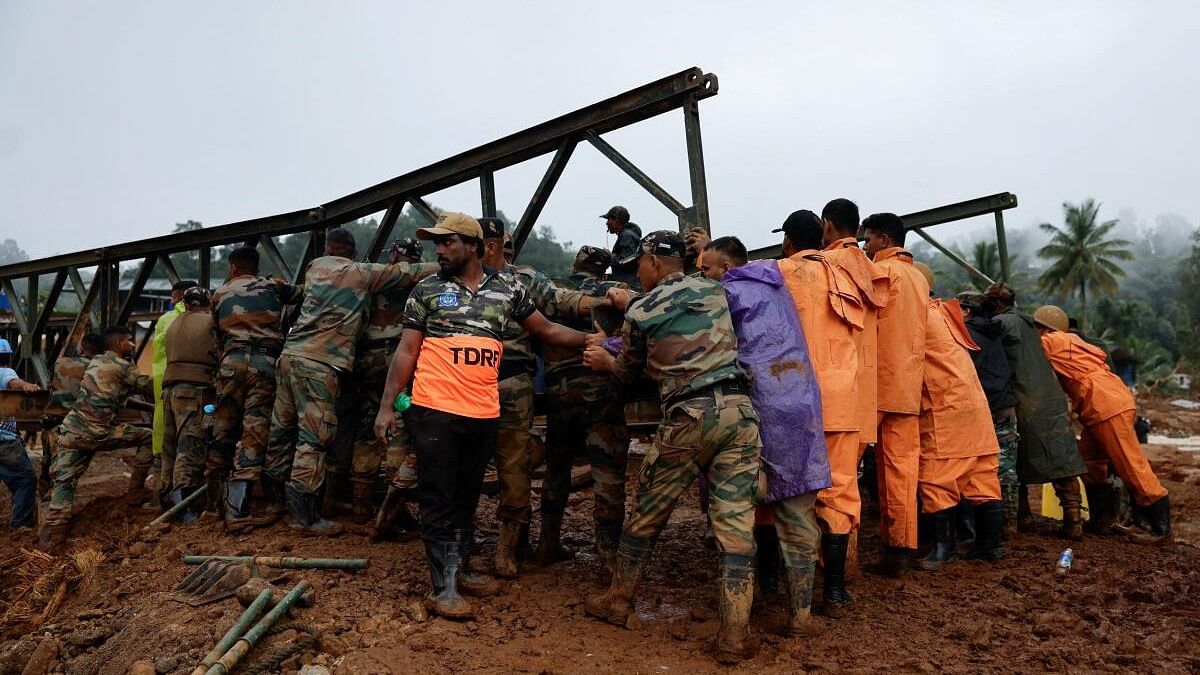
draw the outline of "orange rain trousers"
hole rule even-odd
[[[973,505],[1002,499],[998,475],[998,453],[975,457],[949,458],[921,458],[919,485],[922,511],[932,513],[957,506],[962,499],[967,499]]]
[[[1084,427],[1079,448],[1088,473],[1084,476],[1085,483],[1106,483],[1110,464],[1132,493],[1135,500],[1139,506],[1148,506],[1167,495],[1167,491],[1155,475],[1138,442],[1134,426],[1136,411],[1130,410],[1115,415],[1101,422]]]
[[[917,496],[920,461],[920,438],[919,415],[898,414],[881,412],[879,416],[879,435],[876,451],[880,512],[881,541],[886,546],[916,549],[918,545],[918,517]]]
[[[833,534],[847,534],[858,529],[861,512],[861,500],[858,483],[858,467],[861,460],[861,447],[858,432],[825,431],[825,437],[832,478],[832,486],[818,492],[816,504],[817,519],[821,522],[823,531]]]

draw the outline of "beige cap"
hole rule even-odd
[[[479,222],[474,218],[466,214],[454,212],[447,212],[440,215],[437,223],[434,227],[416,229],[416,238],[428,240],[438,236],[456,234],[481,240],[483,239],[483,231]]]

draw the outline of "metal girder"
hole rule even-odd
[[[495,218],[497,214],[497,209],[494,174],[494,170],[486,169],[481,172],[479,177],[481,198],[481,215],[486,218]]]
[[[1004,192],[924,210],[900,216],[907,230],[912,230],[988,214],[1018,206],[1016,194]],[[782,244],[777,244],[752,250],[748,255],[751,260],[778,258],[782,256]]]
[[[525,241],[535,225],[550,196],[572,155],[577,144],[574,140],[564,139],[552,159],[520,219],[512,236],[515,251],[520,251]]]
[[[12,314],[21,338],[20,345],[22,357],[22,361],[29,360],[33,367],[35,375],[43,387],[49,384],[50,376],[38,344],[34,345],[37,338],[32,331],[32,323],[27,313],[28,309],[22,307],[10,278],[0,278],[0,286],[9,299],[12,306]],[[39,349],[32,349],[36,345]]]
[[[998,252],[1000,263],[1002,280],[1006,282],[1009,281],[1011,272],[1004,222],[1003,211],[997,210],[995,213],[995,220]]]
[[[122,324],[126,322],[131,314],[135,302],[140,295],[154,268],[157,256],[149,256],[142,261],[137,274],[121,307],[113,324]]]
[[[697,101],[693,100],[686,103],[683,107],[685,126],[685,137],[688,155],[689,175],[693,203],[692,212],[681,216],[680,229],[684,233],[692,226],[699,226],[706,232],[711,232],[707,191],[699,117],[699,106]]]
[[[323,228],[315,228],[310,231],[308,240],[301,261],[295,271],[292,283],[299,284],[303,283],[307,268],[310,262],[316,258],[324,255],[326,230]]]
[[[159,255],[159,263],[162,267],[169,281],[173,285],[178,283],[182,280],[169,255],[170,254],[163,253]]]
[[[135,352],[132,359],[135,364],[140,359],[146,348],[152,341],[155,332],[158,318],[149,322],[146,332],[135,347]]]
[[[288,264],[273,239],[268,235],[264,234],[259,237],[258,243],[262,248],[268,259],[280,274],[285,278],[290,279],[294,278],[294,272]]]
[[[50,289],[48,293],[46,301],[34,324],[32,332],[35,335],[40,335],[45,329],[50,317],[53,313],[55,307],[67,280],[67,270],[60,270],[55,276]]]
[[[931,236],[925,232],[923,228],[909,228],[909,230],[919,235],[935,248],[971,274],[990,285],[995,281],[987,276],[957,254],[937,241]]]
[[[585,135],[586,140],[590,143],[601,153],[673,213],[678,216],[686,212],[686,207],[612,146],[605,141],[594,131],[590,130]]]
[[[438,218],[437,212],[421,197],[414,196],[409,198],[409,202],[412,204],[413,208],[426,218],[431,224],[437,222]]]
[[[390,204],[381,221],[376,233],[368,247],[366,259],[371,262],[375,262],[382,252],[406,203],[406,199],[400,198]]]
[[[86,326],[86,319],[90,319],[92,326],[100,326],[100,316],[93,306],[98,288],[94,277],[92,285],[85,285],[77,268],[72,266],[68,268],[68,275],[73,289],[80,303],[80,311],[77,317],[77,322],[83,319]]]

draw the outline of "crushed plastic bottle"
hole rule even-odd
[[[1073,561],[1073,548],[1066,548],[1060,555],[1056,567],[1056,575],[1065,575],[1070,571]]]
[[[394,410],[398,413],[402,413],[411,407],[412,403],[412,399],[410,394],[406,392],[402,392],[396,396],[393,406]]]

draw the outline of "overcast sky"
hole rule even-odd
[[[720,94],[700,104],[714,232],[739,235],[751,246],[777,243],[770,231],[794,208],[819,208],[833,196],[853,197],[864,212],[902,213],[1002,191],[1016,192],[1022,205],[1006,217],[1013,226],[1060,219],[1061,203],[1093,196],[1105,203],[1105,217],[1133,208],[1142,219],[1169,212],[1200,223],[1197,38],[1200,2],[861,3],[599,2],[60,2],[0,1],[0,239],[12,237],[34,258],[166,233],[176,221],[191,219],[214,225],[313,206],[693,65],[720,76]],[[624,203],[645,231],[675,227],[674,217],[586,144],[579,147],[540,221],[577,245],[608,243],[598,213]],[[689,201],[682,115],[676,111],[606,137],[682,201]],[[496,174],[500,209],[518,217],[549,159],[543,158]],[[438,207],[479,213],[478,188],[474,184],[428,197]],[[979,230],[979,224],[940,226],[942,235]]]

